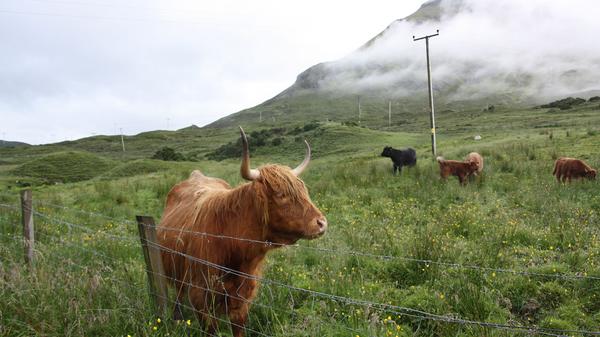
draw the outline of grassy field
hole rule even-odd
[[[270,162],[295,165],[303,158],[302,138],[308,138],[314,150],[314,159],[303,177],[314,201],[327,217],[331,227],[323,238],[274,251],[268,258],[259,296],[251,309],[248,336],[526,336],[530,333],[427,319],[410,309],[467,320],[550,329],[570,330],[568,336],[586,336],[576,330],[600,331],[600,187],[597,181],[577,182],[566,186],[557,184],[551,174],[554,158],[567,155],[582,158],[595,168],[600,167],[600,108],[590,103],[568,110],[498,108],[494,113],[475,110],[441,112],[438,116],[438,152],[448,159],[460,159],[472,150],[485,156],[484,176],[461,188],[455,179],[441,181],[429,150],[426,116],[410,116],[410,121],[382,131],[322,122],[316,129],[296,134],[285,131],[280,144],[251,149],[253,165]],[[190,324],[173,322],[163,316],[158,322],[148,296],[145,271],[134,216],[140,213],[160,218],[165,197],[172,185],[188,176],[192,168],[239,185],[239,158],[211,162],[202,156],[237,137],[234,128],[147,133],[130,138],[131,150],[124,155],[101,144],[107,140],[97,137],[79,142],[22,149],[0,149],[0,204],[18,206],[18,179],[34,183],[34,198],[37,260],[33,271],[23,265],[19,210],[0,206],[0,336],[181,336],[200,328],[188,309]],[[91,179],[53,180],[49,185],[32,163],[48,162],[40,158],[66,151],[82,151],[94,157],[85,162],[109,165],[90,165]],[[384,145],[416,147],[419,158],[418,165],[393,177],[390,159],[378,157]],[[199,161],[174,163],[146,159],[164,143]],[[75,176],[68,158],[54,165],[66,176]],[[227,325],[222,323],[221,336],[231,335]]]

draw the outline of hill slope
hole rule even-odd
[[[111,161],[93,154],[85,152],[67,151],[69,152],[60,152],[54,153],[31,160],[17,167],[13,173],[27,177],[36,178],[46,183],[63,183],[76,182],[91,179],[101,174],[114,165]]]
[[[435,99],[438,110],[461,110],[485,107],[489,104],[516,107],[530,106],[569,95],[590,98],[599,87],[595,79],[600,75],[600,67],[597,58],[587,55],[585,44],[573,43],[567,48],[558,48],[552,43],[531,41],[545,41],[556,36],[556,42],[563,38],[552,22],[560,15],[547,8],[527,6],[514,1],[501,6],[490,0],[435,0],[424,3],[418,11],[406,18],[394,21],[384,30],[352,53],[339,60],[317,64],[299,74],[291,86],[272,98],[257,106],[239,112],[212,123],[208,127],[225,127],[262,121],[280,123],[298,120],[314,120],[359,121],[359,99],[361,103],[361,122],[366,122],[369,127],[383,127],[387,125],[387,112],[391,100],[393,113],[402,115],[402,119],[410,119],[412,114],[428,111],[426,66],[423,41],[413,42],[412,37],[432,33],[439,28],[440,36],[433,39],[431,45],[432,73]],[[516,32],[529,29],[532,21],[548,29],[525,36]],[[471,34],[474,26],[478,28],[477,34]],[[539,12],[548,12],[548,16],[540,16]],[[575,25],[571,29],[584,29]]]

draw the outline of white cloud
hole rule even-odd
[[[363,90],[366,82],[369,88],[397,86],[404,95],[412,90],[421,90],[425,80],[424,41],[414,42],[410,37],[434,33],[436,28],[440,28],[440,36],[432,39],[430,45],[434,84],[468,80],[461,84],[454,97],[458,98],[482,96],[514,90],[523,90],[522,94],[538,97],[549,97],[600,88],[600,46],[594,41],[600,29],[600,6],[593,0],[564,1],[522,0],[446,0],[442,3],[447,10],[460,3],[462,8],[459,13],[443,16],[440,24],[396,22],[372,47],[350,55],[332,66],[341,75],[322,81],[323,85],[339,86],[343,82],[349,89]],[[357,79],[356,69],[376,65],[388,71],[371,71]],[[402,87],[401,83],[412,82],[416,87]]]
[[[297,74],[315,63],[340,57],[352,51],[380,31],[391,21],[408,15],[418,8],[419,1],[392,2],[377,0],[368,3],[335,1],[288,1],[260,0],[254,1],[228,0],[216,2],[190,0],[133,2],[73,0],[5,0],[0,7],[0,43],[3,47],[0,56],[0,131],[6,138],[34,143],[52,142],[97,134],[113,134],[120,127],[129,134],[166,127],[168,117],[171,129],[196,124],[206,124],[218,118],[257,104],[275,95],[293,83]]]

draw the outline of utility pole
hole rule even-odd
[[[361,121],[361,100],[359,95],[358,97],[358,122],[360,125]]]
[[[436,132],[435,119],[434,106],[432,85],[431,76],[431,68],[429,54],[429,38],[434,37],[439,35],[439,30],[436,30],[436,34],[428,35],[422,37],[416,38],[413,35],[413,41],[417,41],[420,40],[425,39],[426,45],[427,70],[428,80],[429,97],[430,113],[431,111],[430,120],[431,132],[432,150],[433,158],[436,159]]]
[[[391,100],[389,101],[388,112],[388,126],[391,127]]]
[[[124,153],[125,151],[124,139],[123,135],[122,128],[119,128],[120,133],[121,135],[121,137],[122,149]]]

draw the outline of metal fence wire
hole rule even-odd
[[[367,307],[373,310],[421,320],[489,328],[535,335],[554,336],[569,336],[575,334],[590,336],[600,336],[600,331],[573,330],[545,328],[512,324],[505,324],[465,319],[452,314],[442,315],[412,308],[331,294],[324,292],[300,287],[269,278],[252,275],[171,249],[158,243],[142,239],[143,243],[161,251],[181,256],[190,261],[208,266],[227,274],[258,281],[272,293],[271,286],[289,293],[293,300],[293,293],[304,294],[316,299],[337,303],[338,305]],[[316,247],[295,244],[288,246],[294,249],[303,249],[329,253],[333,256],[353,256],[378,259],[383,261],[400,260],[457,269],[474,270],[487,273],[491,272],[504,273],[529,277],[571,280],[584,280],[599,281],[600,277],[585,275],[584,271],[573,274],[551,274],[491,267],[442,261],[438,261],[390,255],[381,255],[358,251]],[[115,264],[122,262],[108,254],[91,247],[85,247],[75,242],[38,230],[42,237],[46,237],[48,243],[53,243],[91,253]],[[32,209],[33,216],[64,227],[69,231],[76,230],[89,234],[97,234],[90,227],[43,213]],[[162,230],[173,230],[199,236],[210,237],[229,240],[237,240],[262,245],[281,245],[276,243],[217,234],[176,229],[162,228]],[[65,207],[42,202],[37,203],[50,207],[59,208],[63,210],[124,223],[136,223],[132,221],[112,217],[99,213]],[[187,282],[182,282],[189,287],[195,287],[214,294],[244,300],[235,294],[224,293]],[[117,235],[103,232],[104,237],[114,240],[132,242],[140,239],[130,235]],[[279,312],[285,312],[296,315],[297,313],[283,308],[275,307],[253,300],[252,305]],[[135,286],[131,282],[105,275],[101,277],[129,287]],[[269,337],[270,335],[246,326],[238,326],[250,334]],[[217,321],[235,325],[230,321],[203,311],[202,313]],[[0,203],[0,209],[21,210],[19,206]],[[16,234],[0,233],[5,238],[16,240],[20,239]],[[83,270],[89,268],[69,260],[69,264]],[[353,334],[359,334],[357,330],[346,326],[342,328]],[[196,308],[181,303],[188,310],[200,314]],[[169,275],[159,274],[158,276],[173,280]],[[168,303],[175,304],[170,298],[162,298]],[[156,274],[152,269],[145,272]],[[164,296],[158,294],[153,296]]]

